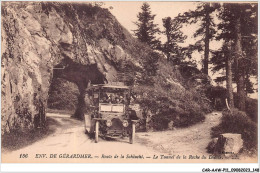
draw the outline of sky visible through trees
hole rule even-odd
[[[127,30],[134,35],[133,30],[137,30],[137,26],[133,23],[138,20],[137,16],[141,9],[143,2],[105,2],[104,7],[109,9],[110,11]],[[148,2],[150,6],[152,14],[155,14],[154,23],[158,24],[159,30],[164,31],[163,23],[162,19],[168,17],[175,18],[178,14],[182,14],[186,12],[195,10],[199,2]],[[180,46],[186,46],[194,44],[202,38],[200,37],[194,38],[193,34],[199,27],[199,23],[193,24],[184,24],[183,28],[181,29],[184,34],[188,36],[184,43],[180,43]],[[204,56],[203,52],[199,52],[195,51],[192,55],[192,61],[196,62],[199,69],[203,68],[201,65]],[[217,50],[221,48],[223,41],[217,41],[214,39],[210,41],[209,46],[210,50]],[[211,69],[213,66],[209,63],[209,75],[214,79],[225,74],[225,71],[223,70],[213,74]],[[157,36],[163,44],[167,41],[165,34],[161,34]],[[220,22],[216,15],[217,14],[213,14],[213,19],[216,25]],[[256,78],[251,78],[254,84],[254,88],[257,88]],[[257,93],[253,93],[250,97],[257,98]],[[225,82],[221,84],[225,87]],[[217,12],[212,12],[215,13]],[[211,54],[210,57],[211,59]]]
[[[133,30],[137,29],[137,26],[133,23],[138,20],[137,15],[140,12],[143,2],[105,2],[104,7],[108,8],[111,7],[110,11],[127,30],[134,35]],[[172,18],[177,17],[179,13],[183,13],[190,10],[195,10],[197,3],[195,2],[159,2],[161,3],[155,2],[149,2],[151,9],[152,14],[156,14],[154,21],[155,24],[158,24],[158,26],[161,31],[164,29],[162,19],[166,17],[170,17]],[[196,24],[191,25],[183,26],[182,30],[185,35],[187,35],[187,38],[185,42],[180,44],[182,46],[187,46],[194,43],[201,38],[194,38],[193,36],[194,32],[200,27]],[[221,44],[220,42],[212,41],[210,45],[210,49],[214,49],[216,50],[220,48]],[[197,58],[193,59],[196,61],[201,59],[202,54],[194,51],[193,56]],[[164,34],[157,35],[163,44],[166,40],[166,36]],[[198,68],[201,68],[199,60],[198,63]],[[217,23],[219,21],[216,19]]]

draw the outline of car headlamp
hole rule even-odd
[[[106,123],[106,124],[108,127],[112,126],[112,121],[111,120],[107,120]]]
[[[128,121],[126,120],[123,121],[123,126],[126,127],[128,126]]]

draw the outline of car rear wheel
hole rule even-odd
[[[95,143],[98,143],[99,127],[99,121],[96,121],[95,126]]]

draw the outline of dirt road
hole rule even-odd
[[[5,162],[70,162],[74,162],[78,163],[81,162],[85,163],[89,162],[118,162],[117,158],[114,158],[116,154],[117,154],[120,159],[121,154],[125,157],[129,155],[127,162],[135,162],[142,159],[144,159],[140,157],[153,156],[156,152],[155,151],[146,147],[139,143],[129,144],[128,138],[107,141],[102,139],[100,139],[99,143],[96,143],[85,134],[85,128],[83,122],[72,118],[68,115],[54,114],[50,113],[46,116],[51,120],[49,126],[50,129],[55,129],[55,132],[44,138],[30,145],[15,151],[8,151],[2,150],[2,161]],[[28,154],[28,158],[21,159],[20,156],[22,154]],[[54,155],[57,154],[57,158],[49,158]],[[132,157],[139,157],[141,158],[130,158]],[[114,159],[111,161],[112,156]],[[86,157],[92,157],[90,158],[84,158]]]
[[[133,145],[128,143],[128,138],[112,140],[109,141],[101,139],[99,143],[96,143],[84,133],[84,122],[73,119],[68,115],[60,114],[48,114],[49,124],[49,129],[55,129],[53,133],[42,139],[30,145],[14,151],[4,151],[2,154],[2,161],[5,162],[56,162],[85,163],[92,162],[119,162],[124,158],[123,162],[172,162],[202,162],[202,160],[196,159],[192,159],[183,161],[183,158],[176,160],[176,156],[179,155],[183,156],[196,155],[200,156],[204,155],[209,156],[206,152],[206,147],[210,141],[210,128],[218,124],[222,114],[216,112],[207,115],[205,121],[187,128],[159,132],[139,133],[136,134],[136,141]],[[206,162],[215,160],[203,160]],[[167,156],[162,159],[162,155]],[[121,159],[121,155],[125,157]]]
[[[219,124],[222,114],[219,112],[214,112],[207,115],[205,121],[189,127],[187,128],[181,128],[169,131],[159,132],[139,133],[137,139],[145,145],[151,147],[155,150],[162,153],[173,155],[191,155],[189,154],[196,155],[208,155],[206,149],[207,145],[211,140],[210,134],[211,128]]]

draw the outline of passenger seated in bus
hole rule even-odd
[[[129,118],[132,120],[138,120],[139,119],[137,115],[135,110],[131,109],[128,110]]]
[[[108,96],[107,103],[110,103],[111,105],[112,101],[112,94],[111,94]]]
[[[101,103],[109,103],[108,96],[106,95],[104,95],[100,100]]]
[[[119,102],[120,104],[124,104],[124,97],[122,96],[119,97]]]
[[[113,104],[119,104],[120,102],[119,98],[117,97],[116,97],[113,102]]]

